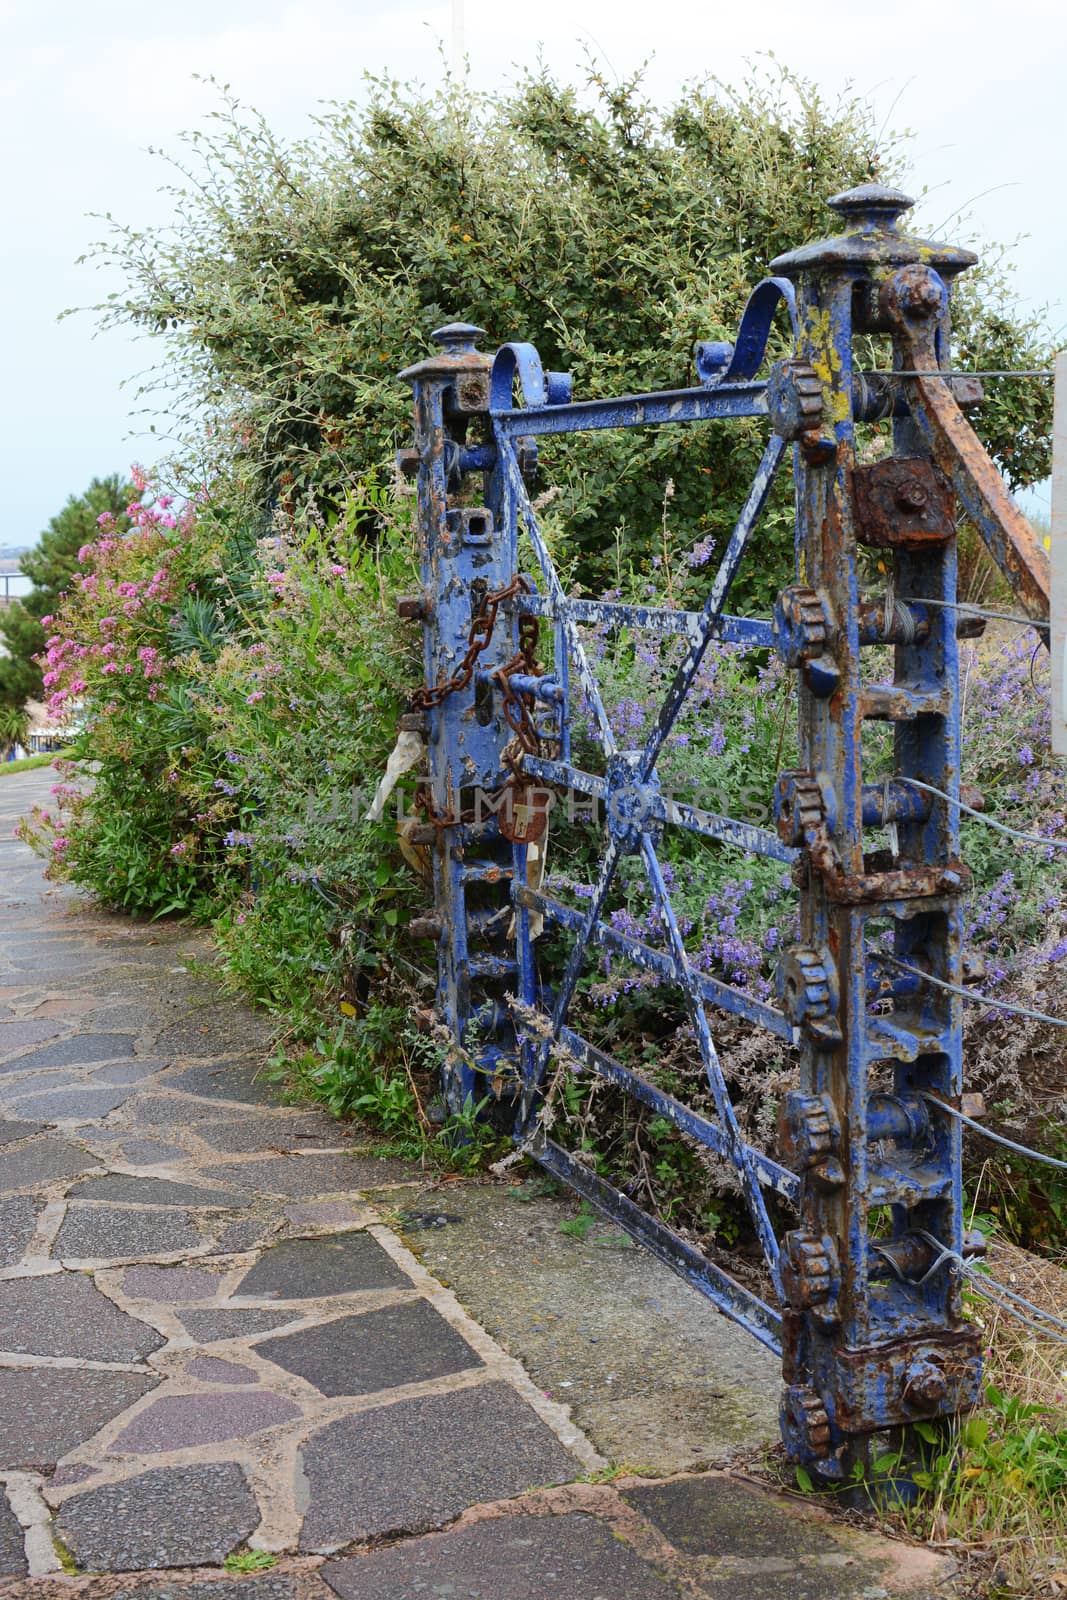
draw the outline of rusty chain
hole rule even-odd
[[[504,716],[515,735],[503,752],[504,763],[512,770],[507,784],[514,784],[520,776],[520,761],[523,753],[540,753],[542,742],[531,713],[533,696],[520,694],[511,687],[510,678],[515,673],[538,675],[537,653],[539,622],[537,616],[521,616],[518,625],[519,648],[516,654],[494,672],[493,676],[501,691]],[[509,583],[496,590],[487,591],[477,612],[473,615],[468,637],[468,649],[457,670],[444,682],[416,691],[411,700],[412,710],[426,710],[437,707],[452,694],[467,688],[472,681],[478,660],[491,642],[500,606],[519,595],[531,593],[531,584],[520,574],[516,574]],[[435,805],[428,784],[419,784],[415,793],[415,803],[437,830],[455,826],[462,820],[450,808],[440,809]]]
[[[412,697],[412,710],[427,710],[439,706],[448,696],[469,686],[478,660],[491,641],[500,605],[520,594],[530,592],[530,584],[522,575],[516,574],[509,583],[496,590],[486,592],[480,609],[473,615],[468,637],[468,649],[459,667],[447,681],[420,689]],[[520,638],[523,626],[520,622]]]
[[[521,775],[522,754],[541,755],[543,742],[532,715],[534,696],[518,692],[511,686],[511,677],[519,672],[530,677],[541,675],[536,653],[539,640],[539,622],[537,616],[525,615],[519,619],[519,650],[511,659],[496,669],[492,677],[501,690],[503,715],[515,736],[504,749],[503,761],[512,770],[512,781]]]

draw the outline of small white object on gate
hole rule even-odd
[[[377,787],[371,806],[366,815],[366,820],[373,822],[381,820],[387,802],[400,777],[419,763],[424,757],[426,748],[421,735],[417,732],[402,730],[399,734],[396,744],[388,759],[385,772]]]
[[[1050,647],[1052,670],[1052,749],[1054,754],[1067,756],[1067,351],[1062,351],[1056,356],[1050,539],[1051,583],[1050,616]]]

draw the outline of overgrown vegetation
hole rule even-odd
[[[128,283],[103,314],[161,335],[170,353],[159,383],[184,395],[195,433],[175,470],[174,500],[136,479],[128,529],[115,507],[86,544],[67,594],[49,614],[44,681],[57,714],[76,701],[85,726],[55,799],[25,830],[59,875],[133,914],[182,914],[214,923],[225,977],[277,1015],[277,1068],[338,1114],[367,1116],[394,1148],[472,1162],[493,1142],[474,1104],[447,1135],[437,1123],[434,1037],[413,1032],[411,1014],[432,999],[431,954],[403,931],[431,897],[428,854],[364,813],[420,667],[395,620],[394,596],[415,586],[411,499],[391,477],[391,449],[408,440],[410,399],[395,372],[424,350],[431,328],[459,316],[489,327],[488,343],[533,336],[548,366],[573,370],[579,395],[685,383],[693,338],[730,338],[748,291],[775,253],[827,230],[826,196],[859,180],[896,177],[901,150],[879,144],[862,102],[826,106],[810,87],[782,73],[730,93],[711,83],[690,90],[658,121],[633,85],[594,83],[595,103],[539,75],[504,96],[418,96],[391,83],[372,85],[365,105],[328,110],[310,140],[289,148],[229,100],[208,132],[192,136],[169,236],[118,227],[105,247]],[[715,546],[749,484],[758,444],[754,426],[657,438],[596,436],[543,450],[546,477],[559,491],[544,521],[575,588],[675,606],[702,595]],[[555,1136],[744,1275],[747,1234],[731,1171],[657,1117],[575,1077],[559,1059],[548,1103]],[[662,757],[661,778],[679,797],[764,822],[775,775],[792,760],[792,675],[723,646],[712,651]],[[1047,662],[1028,633],[986,640],[966,654],[964,777],[984,790],[990,815],[1051,840],[1065,837],[1061,768],[1049,755]],[[1067,1015],[1063,851],[1018,846],[968,820],[963,848],[975,871],[968,939],[986,957],[989,990],[1043,1012]],[[702,969],[760,998],[768,994],[779,948],[794,937],[795,899],[781,868],[675,833],[664,842],[664,864],[689,950]],[[582,1031],[699,1109],[708,1106],[708,1087],[684,1012],[643,974],[614,959],[591,964],[575,1001]],[[1064,1083],[1056,1031],[969,1007],[968,1070],[1003,1128],[1059,1150]],[[999,1378],[989,1429],[966,1438],[974,1520],[983,1537],[1016,1537],[994,1483],[1051,1486],[1058,1446],[1027,1446],[1026,1388]],[[960,365],[1040,367],[1048,356],[1042,327],[1014,311],[995,272],[962,292],[956,343]],[[646,733],[678,652],[588,629],[615,729],[626,748]],[[716,1032],[745,1136],[765,1146],[794,1060],[775,1037],[730,1023]],[[977,423],[1012,483],[1030,482],[1047,470],[1048,386],[1000,385]],[[1063,1217],[1063,1193],[1035,1170],[976,1161],[970,1182],[1019,1239],[1052,1249]],[[599,830],[556,816],[549,860],[551,889],[580,908],[602,846]],[[772,505],[736,605],[762,608],[791,569],[787,500]],[[666,930],[639,874],[622,872],[607,914],[619,929],[663,947]],[[546,983],[559,974],[561,953],[546,936],[538,945]],[[947,1473],[934,1464],[930,1488],[948,1517]],[[872,741],[867,777],[884,771],[889,749]]]

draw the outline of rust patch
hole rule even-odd
[[[860,542],[870,547],[918,550],[947,541],[955,535],[954,498],[951,483],[928,462],[920,458],[897,457],[855,469],[852,477],[857,533]]]

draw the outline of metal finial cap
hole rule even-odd
[[[833,196],[827,202],[829,207],[844,217],[848,222],[871,228],[879,227],[894,228],[898,218],[915,205],[914,200],[901,191],[874,184],[865,184]]]
[[[432,340],[446,348],[449,352],[460,353],[466,351],[474,351],[477,338],[484,335],[486,330],[468,323],[456,322],[445,325],[431,333]]]

